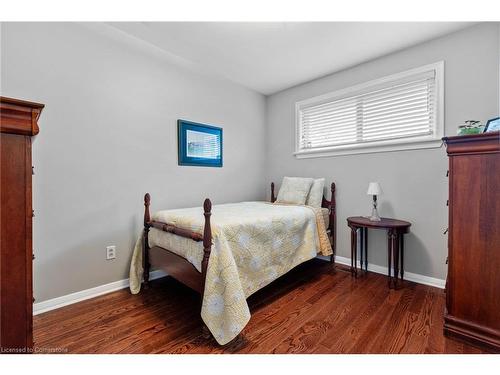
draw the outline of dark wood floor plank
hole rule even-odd
[[[393,326],[394,334],[386,342],[386,348],[380,349],[380,351],[384,353],[397,354],[402,353],[404,348],[408,345],[413,332],[416,326],[418,319],[418,315],[408,310],[404,312],[398,323]]]
[[[356,341],[352,343],[349,348],[349,353],[359,354],[363,353],[367,353],[369,348],[378,340],[383,339],[383,335],[385,334],[386,328],[397,305],[402,296],[402,293],[395,293],[390,290],[386,298],[377,310],[375,310],[368,324],[365,328],[362,334],[358,337]]]
[[[415,284],[409,285],[404,289],[390,291],[392,295],[402,294],[386,325],[379,333],[378,338],[369,349],[369,352],[375,354],[391,353],[392,344],[400,335],[406,333],[403,331],[406,318],[407,312],[415,294],[414,294]]]
[[[164,324],[165,318],[169,318],[170,308],[162,305],[157,305],[143,311],[138,311],[124,318],[104,323],[90,329],[80,337],[70,338],[66,338],[67,341],[63,341],[63,345],[65,345],[72,351],[80,353],[94,353],[101,350],[108,353],[107,347],[111,346],[114,348],[108,352],[113,352],[120,348],[119,343],[124,338],[131,338],[137,331],[141,331],[145,329],[144,327],[154,326]]]
[[[308,287],[297,293],[293,292],[288,296],[264,307],[259,315],[252,317],[249,323],[238,339],[223,349],[225,353],[250,352],[254,349],[252,345],[260,342],[272,332],[272,328],[286,317],[290,311],[292,311],[298,306],[303,306],[309,300],[315,300],[317,296],[321,296],[332,287],[331,278],[327,275],[323,275],[314,279]],[[342,283],[349,278],[346,273],[342,272],[335,277],[335,283]]]
[[[425,353],[430,354],[435,354],[444,353],[445,347],[445,337],[443,334],[442,329],[444,322],[445,298],[445,294],[441,291],[437,291],[439,292],[434,292],[436,298],[434,303],[431,309],[430,320],[430,330],[425,347]]]
[[[185,300],[181,299],[176,300],[167,296],[163,303],[157,305],[152,308],[145,308],[137,311],[128,317],[109,322],[105,329],[106,333],[99,333],[95,335],[89,335],[84,339],[87,345],[83,346],[77,341],[72,344],[71,348],[77,346],[79,352],[99,353],[101,351],[113,353],[119,352],[128,348],[130,351],[134,351],[133,347],[136,346],[148,345],[147,341],[142,342],[137,338],[143,335],[151,339],[156,334],[159,339],[168,333],[174,334],[176,328],[180,326],[178,323],[179,319],[185,322],[182,326],[186,326],[194,321],[198,324],[199,318],[199,313],[198,300],[191,298]],[[195,293],[186,289],[187,293]]]
[[[49,312],[36,315],[33,319],[39,328],[44,329],[48,329],[53,326],[57,327],[59,323],[60,318],[64,317],[65,322],[72,318],[80,316],[82,314],[88,314],[92,311],[100,310],[106,306],[111,306],[114,304],[124,303],[128,298],[128,294],[121,290],[116,292],[110,293],[100,296],[79,302],[79,310],[73,309],[73,305],[66,306]]]
[[[204,336],[201,330],[199,295],[169,277],[153,281],[151,288],[133,296],[125,289],[43,314],[34,317],[34,335],[37,347],[65,349],[71,353],[369,353],[484,353],[481,349],[444,337],[442,332],[445,296],[442,290],[405,281],[398,290],[388,290],[386,276],[370,273],[354,279],[344,266],[332,267],[328,262],[313,260],[298,267],[248,299],[251,319],[240,335],[226,346],[219,346],[213,338]]]
[[[311,315],[311,319],[302,326],[297,328],[296,332],[288,339],[275,348],[274,353],[312,353],[316,352],[316,347],[323,344],[321,340],[334,335],[338,331],[337,322],[347,315],[352,308],[352,301],[359,301],[362,294],[370,292],[370,288],[363,287],[364,283],[362,283],[350,276],[350,284],[346,287],[340,288],[339,293],[337,293],[325,304],[315,309],[315,313]],[[376,275],[371,275],[375,281],[378,280]],[[371,288],[375,288],[376,282],[371,284]]]
[[[425,300],[427,297],[429,289],[426,286],[422,285],[416,284],[414,290],[415,292],[411,303],[408,308],[408,311],[413,313],[415,314],[419,314],[421,310],[425,303]]]
[[[390,291],[376,283],[377,287],[372,292],[372,298],[365,302],[360,307],[360,312],[355,316],[349,315],[344,320],[333,328],[338,331],[337,335],[330,335],[336,338],[333,340],[327,340],[322,342],[325,346],[329,347],[331,353],[350,353],[351,347],[365,331],[375,313],[380,307],[382,305],[389,294]],[[385,283],[386,282],[385,278],[380,277],[380,282]]]
[[[183,342],[181,352],[188,351],[195,354],[210,353],[228,353],[237,352],[250,341],[255,340],[255,335],[263,331],[269,323],[266,319],[271,318],[281,311],[285,311],[296,303],[301,303],[308,295],[307,291],[316,291],[323,283],[323,290],[327,289],[329,284],[325,285],[334,272],[332,268],[327,263],[319,264],[315,263],[312,266],[317,268],[309,271],[311,264],[307,263],[292,271],[295,274],[278,279],[276,285],[275,283],[259,291],[250,297],[248,301],[252,316],[249,322],[237,339],[225,346],[218,345],[213,338],[206,338],[200,337],[200,332],[190,332],[187,342]],[[178,344],[172,341],[156,351],[162,353],[167,353]],[[343,273],[338,276],[338,282],[348,275],[347,274]],[[298,298],[300,302],[295,302]]]
[[[321,340],[321,344],[329,348],[332,352],[332,349],[344,332],[348,331],[352,329],[352,324],[359,316],[367,316],[363,314],[367,309],[370,310],[370,303],[373,298],[377,296],[377,292],[381,292],[385,296],[386,290],[382,285],[385,281],[382,277],[378,277],[370,283],[366,282],[356,290],[349,294],[349,299],[341,307],[338,313],[330,314],[336,318],[332,322],[332,333],[327,335]]]
[[[419,300],[420,304],[420,308],[412,309],[411,305],[409,314],[417,314],[416,319],[407,336],[403,347],[401,347],[400,352],[416,354],[423,354],[425,349],[425,345],[427,341],[430,331],[432,309],[436,299],[436,294],[427,290],[424,298]]]
[[[315,304],[316,308],[310,315],[305,324],[296,327],[295,331],[285,340],[273,349],[273,353],[299,353],[313,352],[316,345],[318,345],[321,337],[332,327],[332,322],[325,318],[334,316],[334,307],[344,306],[345,301],[358,286],[349,274],[339,288],[339,292],[327,300],[321,305]]]
[[[430,333],[430,328],[432,317],[432,309],[435,303],[436,303],[437,295],[436,293],[429,291],[425,292],[425,297],[422,302],[420,310],[415,312],[419,314],[419,318],[417,326],[415,328],[415,333],[419,336],[428,337]]]
[[[119,320],[121,316],[126,316],[135,310],[146,306],[153,307],[161,303],[166,298],[160,293],[155,293],[131,297],[127,291],[120,291],[121,294],[126,295],[126,299],[117,301],[112,300],[102,306],[102,308],[97,307],[92,310],[87,312],[83,311],[78,315],[65,319],[58,323],[56,322],[46,326],[41,326],[35,337],[37,341],[44,342],[47,338],[54,339],[59,337],[70,336],[76,332],[85,330],[85,328],[90,328],[97,325],[111,321]]]
[[[316,289],[307,290],[298,297],[280,309],[274,314],[267,317],[257,326],[253,330],[249,330],[246,339],[246,345],[242,347],[238,347],[238,353],[251,353],[255,352],[262,353],[267,353],[274,349],[276,343],[286,338],[290,331],[303,324],[307,319],[313,310],[312,305],[308,300],[312,300],[318,303],[329,298],[328,290],[331,290],[331,285],[325,282],[320,284]]]

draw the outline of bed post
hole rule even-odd
[[[144,215],[144,221],[143,244],[143,270],[144,288],[149,288],[149,274],[150,270],[149,255],[149,248],[148,235],[150,228],[149,221],[150,223],[150,214],[149,210],[150,202],[150,194],[146,193],[144,197],[144,204],[145,208]]]
[[[331,241],[333,253],[330,258],[330,263],[334,263],[335,259],[336,249],[336,207],[335,190],[336,186],[334,182],[332,182],[331,185],[331,197],[329,211],[330,209],[329,216],[329,225],[330,233],[332,237],[332,241]]]
[[[201,309],[203,303],[204,291],[206,278],[209,259],[211,251],[212,240],[211,223],[210,225],[211,209],[212,205],[210,199],[206,198],[203,205],[204,211],[205,222],[203,236],[203,258],[201,266],[202,266],[202,290],[200,303]],[[202,337],[208,339],[211,335],[210,331],[204,322],[202,322]]]
[[[203,209],[204,207],[204,212],[205,222],[203,236],[203,251],[204,251],[202,263],[202,277],[203,281],[202,290],[204,291],[205,282],[208,265],[210,255],[211,251],[212,240],[211,223],[210,225],[211,209],[212,205],[210,200],[207,198],[204,202]]]
[[[274,182],[271,182],[271,203],[273,203],[277,200],[276,199],[274,192]]]

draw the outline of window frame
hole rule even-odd
[[[435,148],[441,147],[442,143],[441,139],[444,135],[444,61],[438,62],[426,65],[345,88],[339,90],[296,102],[295,105],[295,150],[294,154],[296,158],[311,158],[355,154],[386,152],[408,150]],[[435,73],[436,105],[434,131],[432,135],[375,141],[368,143],[361,143],[344,145],[330,146],[308,150],[300,150],[301,124],[301,118],[300,113],[303,108],[308,107],[325,102],[337,100],[351,96],[360,95],[365,91],[368,92],[379,88],[391,87],[391,84],[414,75],[421,74],[433,70]]]

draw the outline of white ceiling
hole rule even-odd
[[[464,22],[327,22],[320,23],[306,22],[239,23],[233,22],[127,22],[125,23],[109,23],[114,27],[161,49],[173,56],[201,69],[226,78],[261,93],[268,95],[290,87],[370,60],[455,31],[472,24]]]

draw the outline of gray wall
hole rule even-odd
[[[143,209],[142,196],[148,190],[152,196],[152,209],[200,205],[207,195],[216,203],[260,199],[265,195],[264,177],[265,97],[235,84],[171,65],[155,53],[101,35],[80,24],[12,24],[2,23],[1,95],[43,102],[47,105],[40,118],[40,134],[34,139],[33,162],[37,172],[34,178],[34,249],[37,257],[34,263],[34,283],[37,302],[126,278],[133,245],[141,227]],[[176,120],[179,118],[219,125],[224,128],[224,168],[177,167]],[[105,261],[105,247],[112,244],[117,246],[117,260]]]
[[[369,181],[380,181],[384,193],[380,198],[379,212],[383,216],[400,218],[412,221],[412,229],[406,240],[405,265],[407,271],[442,279],[446,277],[447,238],[442,234],[447,226],[447,209],[446,204],[448,183],[445,174],[448,166],[445,148],[330,157],[298,160],[292,154],[294,150],[294,110],[295,102],[360,83],[441,60],[445,60],[445,135],[455,135],[457,126],[465,120],[472,119],[486,120],[499,114],[499,35],[498,24],[482,24],[426,43],[281,92],[267,98],[268,178],[279,182],[283,176],[301,176],[324,177],[337,183],[338,223],[337,255],[350,258],[350,236],[345,222],[348,216],[370,214],[371,197],[365,194]],[[369,262],[381,266],[387,266],[385,233],[372,231],[369,235]]]

